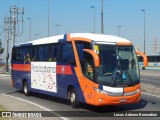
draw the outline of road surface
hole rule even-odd
[[[136,104],[130,105],[111,106],[100,107],[96,107],[85,105],[81,105],[81,107],[77,109],[72,108],[68,103],[68,101],[62,99],[58,99],[53,97],[39,94],[32,94],[31,96],[27,97],[22,93],[18,90],[10,86],[10,77],[8,76],[4,76],[0,75],[0,94],[4,94],[29,101],[44,107],[45,108],[52,111],[69,111],[64,113],[66,114],[64,115],[63,112],[57,114],[64,116],[64,117],[61,118],[64,119],[75,119],[79,120],[83,118],[79,117],[84,115],[83,114],[85,115],[83,119],[91,120],[92,119],[98,119],[94,116],[98,115],[99,117],[99,115],[104,116],[100,118],[105,120],[108,119],[112,120],[113,119],[120,120],[118,119],[122,119],[119,117],[106,117],[107,115],[112,114],[112,115],[117,113],[119,112],[134,111],[140,111],[138,112],[145,111],[160,111],[160,97],[152,96],[146,94],[142,94],[140,102]],[[143,117],[143,119],[153,120],[160,119],[160,116],[159,118],[155,117]],[[128,117],[124,117],[123,119],[129,120],[131,119],[132,120],[133,118]],[[158,78],[153,77],[151,78],[156,80]],[[136,117],[133,119],[138,119],[140,118]],[[78,116],[76,117],[70,117],[72,116]]]

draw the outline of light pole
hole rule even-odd
[[[120,32],[121,29],[120,28],[123,26],[116,26],[119,28],[119,36],[120,38],[120,34],[121,30]]]
[[[57,36],[59,34],[58,27],[62,26],[59,24],[55,24],[55,25],[57,28]]]
[[[94,31],[93,31],[95,34],[95,7],[93,6],[89,6],[94,9]]]
[[[50,13],[49,15],[50,9],[50,5],[49,7],[50,2],[49,4],[50,1],[48,0],[48,38],[50,35],[49,27],[50,25]]]
[[[29,37],[30,35],[30,42],[31,40],[31,18],[28,17],[27,19],[30,20],[30,30],[29,35],[30,33]]]
[[[104,31],[103,18],[103,0],[101,0],[101,32],[103,35]]]
[[[144,55],[145,53],[145,10],[144,9],[140,11],[144,12]]]

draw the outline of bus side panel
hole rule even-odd
[[[15,88],[22,89],[22,82],[23,80],[30,81],[30,75],[31,77],[30,69],[30,65],[26,64],[16,63],[17,64],[12,64],[12,79],[13,85]]]
[[[64,63],[58,63],[57,66],[57,83],[59,95],[59,97],[63,97],[64,99],[64,96],[67,97],[67,89],[69,86],[73,86],[75,89],[78,95],[78,99],[80,103],[81,102],[85,103],[85,100],[81,89],[80,84],[78,80],[77,76],[74,69],[74,66],[63,62]]]
[[[42,88],[34,88],[31,84],[31,80],[33,73],[31,76],[31,65],[29,64],[13,64],[12,67],[12,75],[13,85],[15,88],[22,89],[22,81],[25,80],[29,86],[29,91],[45,94],[57,97],[65,98],[66,100],[67,96],[67,89],[69,85],[73,86],[75,88],[78,95],[78,100],[81,102],[85,103],[85,100],[81,89],[80,84],[76,75],[74,68],[74,66],[64,62],[62,63],[57,63],[56,67],[56,86],[57,92],[53,92],[41,89]],[[40,78],[43,79],[43,77]],[[39,81],[38,78],[37,80]]]
[[[56,63],[56,90],[57,88],[56,92],[53,92],[39,89],[31,88],[31,91],[40,93],[49,95],[62,98],[67,99],[67,89],[70,85],[74,87],[75,88],[78,95],[78,99],[80,103],[81,102],[85,103],[85,100],[80,87],[80,83],[78,81],[74,68],[74,66],[64,62],[58,62],[60,63]]]
[[[23,77],[26,73],[27,72],[19,71],[12,70],[12,72],[13,76],[12,74],[13,85],[15,88],[22,89],[22,83]]]
[[[85,100],[83,96],[82,91],[81,89],[73,66],[69,64],[62,62],[64,63],[59,63],[55,66],[57,67],[56,74],[56,86],[57,92],[52,92],[45,90],[40,89],[42,88],[37,88],[37,89],[32,87],[31,79],[33,74],[31,76],[31,65],[29,64],[13,64],[12,67],[12,75],[13,85],[15,88],[22,89],[22,81],[25,80],[29,86],[29,91],[36,92],[36,93],[40,93],[49,95],[63,98],[67,98],[67,89],[69,85],[71,85],[75,88],[77,93],[78,93],[78,100],[81,102],[85,102]],[[40,78],[43,79],[43,77]],[[38,79],[37,79],[38,81],[40,80]]]

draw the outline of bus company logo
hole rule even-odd
[[[33,65],[32,63],[31,68],[31,70],[34,72],[49,73],[56,73],[56,67],[49,66],[43,65],[44,66],[38,65]]]
[[[62,65],[61,69],[61,73],[64,74],[65,70],[65,66]]]

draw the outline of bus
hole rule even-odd
[[[111,35],[98,34],[88,33],[70,33],[72,34],[67,34],[49,37],[15,45],[12,50],[12,60],[11,64],[12,68],[12,85],[16,88],[22,90],[26,96],[31,92],[34,92],[44,94],[69,100],[72,107],[78,107],[79,103],[84,103],[96,106],[111,105],[130,104],[138,102],[140,99],[141,92],[140,91],[140,76],[138,63],[136,54],[142,55],[145,59],[145,54],[135,50],[131,42],[123,38]],[[144,65],[146,65],[146,61],[144,58]]]
[[[160,54],[149,54],[147,55],[146,55],[148,59],[148,64],[146,68],[146,69],[159,70],[160,70]],[[143,60],[142,56],[138,56],[138,60],[140,68],[143,68]]]

